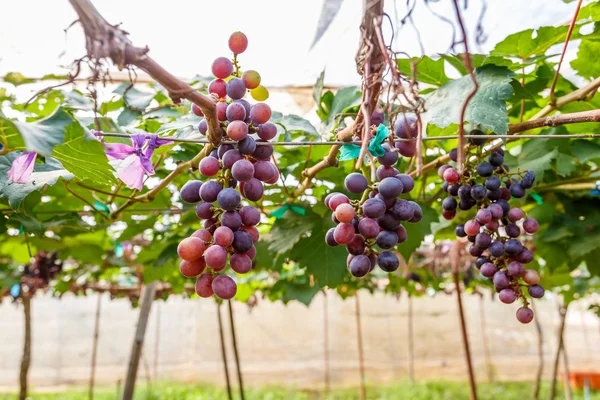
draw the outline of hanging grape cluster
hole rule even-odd
[[[259,233],[256,227],[260,221],[260,212],[254,207],[242,204],[242,198],[252,202],[258,201],[262,198],[265,184],[274,184],[279,178],[278,168],[270,161],[274,147],[268,142],[277,135],[276,125],[270,122],[271,110],[267,104],[261,102],[252,105],[243,98],[249,90],[252,97],[259,102],[267,99],[269,93],[260,84],[261,78],[258,72],[250,70],[241,73],[236,56],[246,51],[248,40],[242,32],[236,32],[229,38],[229,48],[234,54],[233,61],[225,57],[219,57],[212,63],[212,72],[216,78],[209,84],[208,91],[220,98],[216,106],[217,116],[226,135],[223,140],[237,142],[233,144],[222,143],[199,163],[199,172],[210,180],[204,182],[197,180],[187,182],[181,189],[180,197],[186,203],[197,203],[196,215],[204,221],[204,227],[179,243],[178,253],[181,258],[180,271],[185,277],[197,277],[196,292],[200,297],[209,297],[213,294],[222,299],[232,299],[238,290],[233,278],[223,273],[228,263],[236,273],[243,274],[251,270],[256,251],[254,244],[259,240]],[[204,118],[199,125],[199,133],[206,134],[208,126]],[[202,116],[201,109],[193,104],[192,111],[197,115]]]
[[[376,159],[379,165],[376,171],[377,182],[370,183],[365,175],[357,172],[349,174],[345,179],[345,187],[350,193],[362,196],[360,200],[352,200],[344,194],[335,192],[328,195],[324,201],[325,205],[333,211],[332,218],[336,226],[326,233],[326,243],[330,246],[345,245],[348,252],[347,265],[351,274],[356,277],[363,277],[373,270],[377,264],[385,272],[393,272],[399,268],[399,258],[392,250],[407,239],[407,232],[401,222],[417,223],[422,219],[422,210],[416,202],[401,198],[402,195],[411,192],[414,187],[414,179],[408,175],[400,173],[394,166],[398,162],[399,154],[398,149],[393,149],[387,144],[383,144],[386,153]],[[414,121],[401,118],[397,122],[395,132],[410,130],[415,130]]]
[[[57,252],[38,251],[31,263],[25,266],[22,273],[21,284],[28,287],[31,296],[38,289],[46,288],[51,280],[55,278],[62,270],[63,266],[62,260],[59,259]]]
[[[534,316],[527,298],[523,292],[523,281],[531,298],[542,298],[545,290],[539,284],[540,276],[535,270],[525,269],[524,265],[534,260],[534,254],[518,239],[524,234],[534,234],[539,228],[538,223],[535,219],[527,217],[525,212],[519,208],[511,208],[509,201],[512,198],[524,198],[527,189],[533,187],[535,176],[532,171],[518,171],[512,174],[504,163],[504,152],[501,148],[493,149],[487,160],[481,147],[487,139],[471,138],[462,174],[450,164],[439,167],[438,174],[444,179],[443,188],[449,195],[442,201],[443,217],[447,219],[453,219],[458,209],[466,211],[475,207],[477,211],[474,218],[456,227],[456,235],[461,238],[467,238],[472,244],[469,249],[470,254],[477,259],[475,264],[483,276],[492,280],[495,289],[503,303],[510,304],[520,299],[523,306],[517,310],[517,319],[522,323],[530,323]],[[457,148],[450,151],[450,160],[457,162]],[[485,135],[480,130],[473,130],[470,135]]]

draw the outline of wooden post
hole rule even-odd
[[[563,335],[565,327],[566,318],[567,310],[567,306],[559,306],[560,324],[558,330],[558,343],[555,355],[553,364],[552,381],[550,389],[550,400],[554,400],[556,396],[556,386],[559,366],[560,356],[563,346],[563,342],[564,338]]]
[[[152,282],[145,287],[143,293],[138,322],[130,356],[127,374],[123,392],[123,400],[133,400],[135,385],[140,359],[142,352],[144,339],[152,304],[155,294],[155,288],[156,282]]]
[[[408,333],[408,370],[410,383],[414,385],[414,334],[413,315],[413,311],[412,296],[407,293],[408,297]]]
[[[228,365],[226,351],[224,335],[223,324],[221,314],[221,303],[216,301],[217,308],[217,312],[219,331],[221,351],[222,358],[225,376],[227,392],[228,394],[228,399],[231,400],[233,399],[232,395],[230,377],[228,369]]]
[[[570,383],[570,372],[568,358],[565,338],[566,334],[565,330],[563,328],[562,347],[563,369],[564,377],[565,399],[568,400],[572,400],[572,393]],[[566,319],[566,306],[565,308],[565,321]]]
[[[237,345],[235,326],[232,307],[231,300],[228,300],[228,304],[230,324],[231,333],[235,359],[240,395],[241,400],[245,399],[242,374],[238,350]]]
[[[460,320],[461,330],[466,362],[468,371],[469,382],[470,392],[470,400],[477,400],[477,395],[475,379],[472,365],[470,349],[466,324],[462,301],[462,297],[461,292],[459,275],[456,269],[453,273],[454,282],[456,290],[458,307]]]
[[[160,325],[161,307],[159,302],[156,306],[156,314],[155,337],[154,355],[153,366],[153,378],[155,382],[158,380],[158,375],[159,355],[160,333]]]
[[[24,342],[23,351],[20,369],[20,389],[19,400],[26,400],[28,388],[28,373],[31,361],[31,340],[32,336],[31,327],[31,303],[29,293],[24,291],[21,287],[21,298],[23,303],[24,313]]]
[[[538,345],[538,365],[536,373],[536,378],[534,386],[533,395],[533,400],[538,400],[539,398],[540,391],[543,374],[544,364],[544,351],[543,347],[544,343],[543,332],[538,312],[535,305],[535,301],[531,301],[531,306],[534,313],[534,320],[536,328],[537,333]]]
[[[328,301],[327,294],[325,290],[323,291],[324,319],[324,377],[325,391],[326,393],[330,391],[330,377],[329,354],[329,324]]]
[[[97,351],[99,336],[99,328],[101,309],[101,304],[102,294],[97,292],[97,305],[95,315],[93,342],[91,364],[91,369],[90,374],[88,396],[89,400],[93,400],[94,395],[95,377],[97,357]]]
[[[358,348],[359,362],[360,384],[360,400],[366,400],[366,393],[365,374],[364,359],[363,346],[361,324],[361,318],[360,305],[358,291],[355,296],[356,315],[357,337]]]

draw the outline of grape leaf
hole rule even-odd
[[[109,163],[102,144],[93,137],[86,133],[83,128],[79,123],[76,122],[66,127],[64,136],[65,140],[63,144],[55,147],[52,153],[53,157],[60,161],[68,171],[72,172],[76,177],[82,180],[90,180],[97,184],[106,185],[112,183],[116,183],[116,179],[113,174],[113,170]]]
[[[19,132],[23,139],[27,151],[39,153],[47,157],[52,154],[52,150],[55,146],[63,143],[64,137],[64,128],[73,122],[73,118],[60,107],[47,118],[38,121],[34,123],[28,123],[17,121],[13,122],[14,126]]]
[[[485,54],[471,54],[471,62],[473,67],[476,68],[480,67],[484,65],[491,64],[499,66],[504,66],[509,67],[513,65],[512,61],[501,56],[493,56]],[[440,56],[455,68],[462,75],[467,75],[468,71],[464,65],[463,54],[439,54]]]
[[[293,246],[290,257],[303,266],[307,267],[307,273],[312,274],[315,278],[316,282],[319,287],[335,287],[341,283],[348,274],[346,263],[347,252],[343,246],[331,247],[326,244],[325,240],[325,236],[331,225],[327,219],[316,216],[312,219],[314,223],[310,232],[310,236],[306,236]]]
[[[312,218],[307,216],[303,216],[287,211],[284,217],[276,221],[272,226],[269,237],[264,239],[269,243],[268,250],[273,253],[282,254],[292,249],[305,233],[310,232],[313,222]]]
[[[22,201],[31,193],[37,190],[41,190],[44,186],[56,184],[61,177],[65,180],[70,180],[74,177],[69,171],[65,170],[59,162],[55,161],[51,163],[41,164],[36,164],[33,172],[29,180],[26,184],[21,184],[15,183],[9,180],[7,174],[12,165],[12,163],[17,156],[17,153],[9,153],[8,155],[0,157],[0,198],[7,198],[10,206],[16,210]]]
[[[280,123],[285,127],[287,131],[294,132],[304,132],[307,136],[320,137],[315,127],[307,120],[299,116],[292,114],[283,117]]]
[[[514,74],[505,67],[500,67],[492,65],[488,65],[475,69],[475,74],[479,85],[479,89],[468,104],[465,116],[466,121],[483,127],[504,135],[508,130],[508,119],[505,101],[511,97],[513,91],[511,81]],[[474,86],[470,76],[464,76],[446,84],[435,91],[426,101],[427,114],[425,118],[430,122],[442,128],[446,127],[453,123],[459,124],[460,112],[464,101]]]
[[[491,54],[518,58],[526,60],[533,56],[542,55],[552,46],[565,41],[569,26],[564,25],[557,27],[548,26],[537,29],[529,29],[507,36],[504,40],[497,44]],[[578,32],[577,28],[574,33]],[[534,32],[536,33],[534,38]]]
[[[353,105],[359,104],[360,100],[362,96],[361,92],[355,87],[347,87],[339,90],[335,95],[331,104],[331,109],[327,121],[328,125],[332,123],[337,114],[341,113],[345,109]]]
[[[582,40],[577,54],[577,58],[573,60],[570,64],[573,69],[578,72],[578,75],[588,79],[594,79],[600,75],[600,42],[591,40]]]
[[[445,63],[443,58],[435,60],[427,56],[423,56],[422,58],[416,57],[412,58],[412,62],[415,63],[416,75],[417,81],[430,84],[437,86],[441,86],[450,81],[445,72]],[[398,59],[397,62],[399,71],[412,78],[411,64],[411,60],[407,59]]]

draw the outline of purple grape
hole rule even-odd
[[[542,298],[544,296],[545,292],[544,288],[541,286],[536,284],[528,287],[528,292],[531,297],[536,298]]]
[[[488,262],[483,264],[480,269],[480,273],[485,277],[488,278],[492,278],[496,272],[498,272],[497,268],[492,263]]]
[[[492,218],[497,220],[501,218],[502,218],[503,214],[504,214],[503,210],[501,206],[495,203],[489,206],[488,209],[491,213],[492,214]]]
[[[234,253],[230,259],[230,265],[233,270],[238,273],[243,274],[249,272],[252,268],[252,260],[248,255],[239,253]]]
[[[478,175],[482,177],[488,177],[492,175],[494,170],[494,168],[490,163],[483,161],[477,166],[476,170]]]
[[[509,224],[505,226],[505,231],[507,235],[508,236],[512,238],[516,238],[520,236],[521,232],[520,228],[515,224]]]
[[[383,123],[384,121],[384,112],[381,110],[375,109],[372,114],[371,117],[371,121],[370,119],[371,125],[377,126]]]
[[[395,198],[403,193],[403,185],[401,181],[392,177],[388,177],[383,179],[378,186],[378,192],[385,198]]]
[[[418,135],[417,122],[416,118],[412,117],[407,117],[403,116],[399,116],[396,122],[394,132],[397,137],[407,139],[412,138],[416,138]]]
[[[380,232],[377,236],[376,240],[376,244],[382,249],[390,249],[398,244],[398,235],[394,232],[385,230]]]
[[[532,234],[533,234],[538,231],[539,227],[538,221],[532,218],[526,218],[523,223],[523,228],[527,233]]]
[[[250,136],[246,136],[245,138],[238,142],[238,149],[241,154],[249,155],[253,153],[256,149],[256,143],[254,139]]]
[[[404,174],[397,174],[395,177],[400,180],[403,184],[403,193],[408,193],[412,191],[414,187],[415,183],[413,178],[411,176]]]
[[[464,228],[464,224],[459,224],[455,229],[455,234],[458,238],[459,237],[463,238],[468,236]]]
[[[233,149],[232,150],[228,150],[223,156],[222,158],[223,168],[229,170],[227,169],[231,169],[236,162],[243,159],[243,158],[242,154],[237,150]]]
[[[515,260],[523,264],[527,264],[533,261],[534,257],[533,253],[529,250],[525,248],[524,248],[522,252],[518,254],[515,258]]]
[[[211,203],[217,200],[217,197],[219,193],[223,188],[218,182],[214,181],[206,181],[202,186],[199,193],[202,200],[208,203]]]
[[[514,290],[509,288],[504,288],[506,289],[502,289],[499,293],[499,297],[500,301],[506,304],[512,304],[517,298],[517,294]]]
[[[413,157],[415,156],[416,152],[416,144],[413,142],[406,142],[402,141],[404,142],[399,142],[395,143],[395,147],[399,150],[399,153],[403,156],[408,158]]]
[[[533,171],[528,171],[524,176],[521,182],[521,184],[522,188],[527,189],[532,188],[535,181],[535,175]]]
[[[365,191],[368,187],[368,183],[367,178],[363,175],[359,173],[350,173],[345,179],[345,185],[346,189],[352,193],[361,193]]]
[[[255,178],[253,178],[248,181],[244,183],[243,190],[244,195],[248,200],[253,201],[257,201],[261,199],[263,195],[264,190],[262,182]]]
[[[391,210],[394,216],[401,221],[409,221],[413,218],[415,213],[415,209],[413,205],[409,201],[402,199],[398,199],[394,204]]]
[[[504,161],[504,156],[498,153],[492,153],[489,158],[489,161],[491,165],[495,167],[499,167],[503,165]]]
[[[228,121],[244,121],[246,118],[246,112],[245,108],[242,104],[234,102],[233,102],[228,105],[226,112],[226,117]]]
[[[222,226],[225,226],[229,228],[234,232],[239,230],[242,225],[242,220],[238,212],[234,211],[225,211],[221,216],[221,222]]]
[[[519,183],[515,183],[510,186],[510,193],[513,197],[517,198],[521,198],[525,196],[525,189]]]
[[[449,185],[448,188],[448,194],[450,194],[452,196],[458,196],[458,192],[461,186],[462,185],[456,184],[452,185]]]
[[[213,149],[209,155],[209,157],[211,157],[216,159],[220,158],[218,157],[218,153],[217,149]]]
[[[240,194],[234,189],[230,188],[226,188],[219,192],[217,198],[217,202],[222,209],[227,211],[231,211],[238,207],[240,203],[241,199]]]
[[[204,222],[204,229],[208,231],[209,233],[213,233],[214,231],[217,227],[218,220],[217,219],[213,217],[214,218],[206,219]]]
[[[393,253],[388,251],[384,251],[379,254],[378,260],[377,258],[377,263],[381,269],[387,272],[392,272],[398,269],[399,265],[399,261],[397,256]]]
[[[457,162],[458,158],[458,149],[456,148],[454,148],[450,150],[449,155],[450,160]]]
[[[234,239],[232,245],[236,252],[240,253],[244,253],[250,250],[253,245],[253,241],[251,235],[246,231],[241,229],[234,232]]]
[[[384,201],[377,198],[373,198],[365,201],[362,207],[363,212],[367,217],[376,219],[384,215],[387,207]]]
[[[510,205],[507,200],[501,199],[495,202],[497,203],[494,204],[501,206],[501,207],[503,211],[503,216],[506,216],[510,210]]]
[[[327,231],[326,235],[325,240],[326,238],[326,244],[331,247],[339,246],[337,245],[339,244],[335,241],[334,236],[335,228],[331,228]]]
[[[349,264],[350,273],[355,277],[363,277],[368,274],[371,269],[371,263],[368,257],[364,255],[358,255],[353,257]]]
[[[476,213],[476,218],[479,223],[484,225],[492,221],[492,216],[493,218],[491,211],[485,208],[478,210],[477,215]]]
[[[400,220],[399,220],[394,216],[392,212],[388,211],[383,215],[383,216],[377,219],[377,221],[380,227],[386,230],[394,231],[400,224]]]
[[[508,217],[512,222],[516,222],[520,220],[524,217],[524,212],[519,208],[512,208],[509,210]]]
[[[419,222],[422,219],[423,215],[421,207],[415,202],[413,201],[409,201],[409,202],[413,208],[413,218],[412,218],[407,222],[415,223]]]
[[[263,182],[269,181],[275,174],[275,169],[273,165],[268,161],[259,161],[254,164],[254,177]]]
[[[213,279],[211,287],[215,295],[223,300],[227,300],[233,298],[237,292],[237,287],[235,281],[231,278],[225,275],[218,275]]]
[[[199,132],[203,135],[207,135],[206,134],[208,130],[208,126],[207,123],[205,119],[201,120],[198,126],[198,128]]]
[[[485,187],[490,190],[492,191],[497,190],[499,189],[501,185],[501,181],[499,177],[495,176],[491,176],[486,179],[485,183]]]
[[[477,184],[478,185],[474,185],[471,189],[471,197],[476,200],[482,200],[486,197],[487,193],[487,191],[485,187],[481,185]]]
[[[475,242],[478,247],[482,249],[486,249],[490,246],[492,242],[492,238],[489,234],[485,232],[482,232],[476,235],[476,242]]]
[[[501,271],[499,271],[494,274],[493,279],[494,287],[500,290],[508,288],[510,285],[509,279],[505,272]]]
[[[234,100],[234,103],[238,103],[242,105],[244,107],[245,111],[246,119],[248,119],[250,114],[251,106],[251,105],[247,100],[243,99],[237,99],[239,100]]]
[[[377,157],[377,161],[378,160],[380,164],[387,166],[391,166],[396,164],[398,160],[398,152],[394,151],[393,153],[390,149],[390,146],[386,143],[382,145],[385,151],[384,155],[382,156]]]
[[[506,254],[510,256],[515,256],[519,254],[523,249],[523,246],[520,241],[519,241],[515,239],[511,239],[507,241],[506,240],[505,246],[504,244]]]
[[[227,95],[231,98],[235,100],[240,99],[245,95],[246,91],[246,87],[242,79],[238,78],[232,78],[227,82],[226,89]]]
[[[201,187],[203,183],[198,180],[193,180],[186,182],[183,186],[180,191],[180,197],[184,202],[189,203],[196,203],[201,200],[199,192]]]
[[[211,177],[217,174],[221,168],[218,160],[212,157],[205,157],[200,161],[199,168],[201,174],[207,177]]]
[[[254,173],[254,165],[250,161],[243,159],[236,161],[233,165],[231,169],[233,178],[240,182],[247,182],[253,179]]]
[[[271,156],[273,153],[274,149],[272,144],[259,145],[259,143],[268,143],[264,140],[260,140],[256,141],[257,144],[256,149],[252,154],[256,159],[261,160],[268,160]]]
[[[350,242],[346,244],[346,248],[349,254],[351,254],[357,256],[363,254],[365,250],[365,242],[364,238],[360,235],[356,234]]]
[[[243,206],[239,211],[240,216],[244,225],[249,226],[254,226],[259,223],[261,218],[260,213],[255,207],[249,206]]]
[[[503,256],[505,251],[504,245],[501,241],[496,241],[492,243],[488,249],[488,251],[490,255],[497,258]]]
[[[199,218],[204,219],[209,219],[213,217],[214,215],[213,209],[213,205],[210,203],[204,202],[200,202],[196,207],[196,214]]]
[[[448,197],[444,199],[442,203],[442,209],[448,211],[455,211],[458,205],[456,199],[453,197]]]
[[[386,207],[386,209],[391,209],[395,203],[396,202],[396,198],[387,198],[383,197],[380,193],[377,193],[374,198],[376,198],[383,201],[385,203]]]
[[[266,141],[273,139],[277,134],[277,128],[275,124],[270,122],[266,122],[266,123],[259,125],[258,131],[257,133],[260,138]]]
[[[376,172],[376,176],[379,181],[383,180],[384,178],[391,177],[395,177],[399,172],[396,168],[389,166],[382,165],[377,168]]]
[[[534,314],[532,310],[528,308],[524,307],[522,307],[518,309],[516,314],[517,318],[518,321],[524,324],[530,323],[533,319],[534,318]]]
[[[471,246],[470,245],[469,252],[473,257],[478,257],[482,255],[484,251],[485,250],[475,244]]]
[[[398,237],[398,244],[400,244],[406,241],[408,237],[407,231],[403,225],[399,225],[395,232]]]
[[[227,254],[226,250],[221,247],[217,245],[211,245],[205,250],[204,256],[207,266],[214,269],[218,270],[222,270],[226,263],[227,258]]]
[[[358,227],[359,231],[364,237],[368,239],[377,237],[380,231],[380,227],[376,220],[371,218],[364,218],[359,221]]]
[[[233,145],[229,144],[222,144],[218,147],[217,151],[218,157],[219,159],[223,159],[225,153],[230,150],[235,149]]]
[[[517,278],[523,276],[525,269],[521,263],[513,261],[514,262],[509,263],[507,267],[507,271],[510,276],[517,277]]]
[[[486,139],[484,138],[470,138],[468,139],[469,143],[473,144],[477,146],[481,146],[486,143]],[[483,136],[486,134],[482,131],[477,129],[473,129],[469,134],[472,135]]]

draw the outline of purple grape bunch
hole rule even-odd
[[[510,206],[509,199],[525,197],[526,189],[532,188],[536,177],[532,171],[519,171],[512,174],[504,163],[504,151],[499,148],[493,150],[487,159],[481,160],[480,151],[471,153],[472,149],[485,144],[485,138],[475,138],[470,140],[470,146],[462,174],[450,164],[439,167],[438,174],[444,179],[443,190],[449,194],[442,202],[443,218],[453,219],[458,209],[463,210],[477,209],[475,217],[465,223],[457,226],[455,232],[458,238],[465,238],[472,243],[469,249],[470,254],[476,258],[475,266],[480,270],[481,275],[492,280],[495,290],[503,303],[511,304],[520,299],[523,305],[516,313],[518,321],[522,323],[530,323],[534,316],[522,287],[526,287],[528,295],[532,298],[540,298],[544,296],[544,288],[539,284],[540,276],[535,270],[527,269],[523,266],[533,261],[534,255],[520,239],[523,234],[533,235],[539,228],[538,222],[533,218],[528,217],[522,209]],[[450,151],[450,160],[457,162],[457,148]],[[480,131],[471,131],[471,135],[485,135]]]
[[[414,179],[408,175],[400,173],[394,166],[398,160],[398,151],[384,144],[385,154],[376,160],[381,164],[376,171],[377,182],[370,184],[366,176],[357,172],[349,174],[345,179],[345,187],[351,194],[362,195],[362,200],[351,200],[346,194],[335,192],[329,194],[324,201],[326,206],[333,211],[332,218],[336,226],[326,233],[326,243],[331,246],[345,245],[348,252],[347,265],[351,274],[356,277],[364,277],[378,265],[383,271],[390,272],[397,270],[400,264],[398,255],[393,249],[407,239],[407,232],[402,222],[418,223],[422,217],[422,208],[415,202],[401,197],[414,189]]]
[[[223,274],[227,265],[237,274],[245,274],[251,270],[256,252],[255,244],[259,238],[258,224],[261,218],[259,210],[251,205],[243,204],[243,199],[253,203],[263,198],[264,184],[275,184],[279,178],[279,171],[271,161],[273,146],[268,142],[277,135],[277,127],[270,121],[271,109],[266,103],[251,104],[243,98],[248,90],[259,88],[260,76],[256,71],[245,71],[242,75],[227,57],[219,57],[213,62],[212,71],[216,78],[209,84],[209,92],[221,98],[217,105],[217,116],[226,135],[224,141],[235,141],[234,144],[222,143],[199,163],[199,172],[210,180],[203,182],[199,180],[188,181],[181,189],[180,196],[184,202],[196,204],[196,215],[203,220],[203,228],[197,230],[189,237],[182,240],[178,247],[181,274],[190,278],[196,277],[196,293],[202,297],[210,297],[214,294],[221,299],[232,299],[238,291],[233,277]],[[246,49],[247,39],[243,33],[237,32],[230,37],[229,46],[236,57]],[[207,134],[206,120],[202,119],[199,126],[200,133]],[[203,115],[199,107],[193,106],[192,111],[197,115]]]

